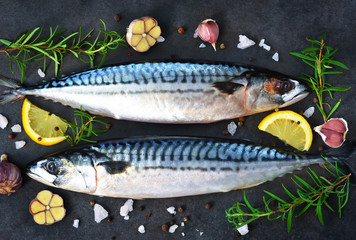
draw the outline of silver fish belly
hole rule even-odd
[[[48,185],[69,190],[102,196],[132,198],[160,198],[177,197],[229,191],[236,189],[251,187],[311,164],[324,162],[319,156],[300,155],[242,141],[237,141],[191,138],[157,138],[155,139],[137,139],[121,140],[105,143],[92,145],[80,149],[67,151],[44,158],[31,164],[28,168],[28,175],[36,180]]]
[[[123,65],[98,69],[76,74],[38,86],[13,90],[12,94],[20,96],[33,95],[50,99],[75,108],[81,108],[92,113],[117,119],[164,123],[206,123],[248,115],[289,105],[307,96],[306,88],[294,80],[276,75],[256,72],[251,68],[236,66],[186,63],[162,63],[147,63]]]

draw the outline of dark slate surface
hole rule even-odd
[[[93,27],[100,28],[100,18],[106,22],[108,29],[124,34],[126,28],[132,19],[147,15],[155,17],[161,26],[166,41],[154,47],[147,53],[138,53],[122,47],[109,53],[106,64],[109,65],[140,60],[157,59],[169,60],[173,54],[180,59],[198,59],[250,64],[249,57],[254,58],[253,65],[281,72],[295,77],[300,76],[303,71],[311,71],[302,62],[289,54],[290,51],[299,51],[307,46],[306,37],[318,38],[327,31],[327,44],[338,47],[337,59],[342,61],[352,69],[341,76],[328,78],[338,85],[355,87],[355,71],[356,51],[354,45],[356,23],[355,19],[356,1],[345,1],[260,1],[104,1],[14,1],[2,0],[0,4],[0,38],[13,39],[22,31],[44,25],[46,34],[50,25],[75,31],[81,26],[85,32]],[[0,196],[0,239],[110,239],[114,236],[119,239],[235,239],[238,234],[226,220],[224,211],[238,201],[242,201],[243,191],[238,191],[172,199],[160,199],[135,201],[134,210],[130,215],[130,220],[126,221],[119,215],[120,207],[127,199],[103,198],[51,188],[25,177],[23,189],[10,196]],[[323,239],[350,238],[356,234],[355,226],[356,200],[355,188],[351,186],[349,202],[343,211],[341,219],[336,214],[324,209],[323,213],[325,222],[324,226],[320,225],[313,211],[309,211],[300,218],[293,220],[293,227],[289,235],[286,230],[286,224],[280,221],[270,222],[265,219],[261,219],[249,225],[250,233],[239,239]],[[101,135],[99,139],[145,135],[186,135],[222,137],[222,132],[230,121],[201,125],[163,125],[110,120],[114,127],[109,133]],[[21,122],[21,102],[0,106],[0,113],[8,117],[10,125],[4,130],[0,130],[0,153],[7,153],[10,159],[24,169],[27,163],[40,156],[67,147],[65,142],[52,147],[40,146],[30,140],[24,132],[17,134],[15,140],[24,139],[27,143],[23,149],[15,151],[14,140],[7,139],[11,126]],[[27,209],[30,202],[42,189],[48,189],[63,196],[68,214],[62,221],[51,226],[40,226],[34,223]],[[216,19],[219,24],[221,32],[217,45],[224,43],[226,48],[215,53],[210,46],[204,49],[197,48],[202,42],[198,39],[193,39],[193,33],[199,22],[206,18]],[[249,116],[246,123],[233,138],[246,138],[269,145],[277,139],[257,130],[257,125],[268,112]],[[268,190],[285,197],[280,185],[292,186],[290,173],[283,177],[251,189],[246,189],[246,193],[253,205],[262,207],[262,190]],[[347,118],[350,126],[348,140],[355,140],[355,111],[352,106],[356,99],[354,90],[344,93],[335,95],[335,101],[342,97],[343,103],[334,116]],[[262,38],[266,38],[266,43],[272,46],[272,50],[268,52],[256,46],[243,50],[236,49],[239,34],[245,34],[257,42]],[[34,103],[63,117],[71,118],[72,110],[56,103],[37,98],[30,98]],[[112,218],[111,222],[94,223],[93,209],[88,202],[94,200],[108,210]],[[87,65],[68,56],[64,58],[63,75],[88,69]],[[40,63],[31,63],[26,69],[25,83],[29,85],[42,82],[37,73]],[[189,216],[190,220],[184,227],[179,227],[174,234],[161,232],[161,225],[173,220],[180,225],[184,216]],[[0,54],[0,74],[20,80],[19,71],[15,68],[15,75],[10,73],[8,60],[4,54]],[[313,105],[312,96],[288,108],[297,111],[304,110]],[[165,208],[170,206],[184,206],[185,211],[174,216],[169,215]],[[320,113],[315,113],[309,120],[312,127],[321,124]],[[316,152],[317,147],[322,145],[320,138],[316,135],[311,151]],[[53,77],[53,64],[49,64],[45,81]],[[277,50],[280,55],[280,62],[275,62],[270,58]],[[76,218],[80,219],[80,226],[77,230],[71,226]],[[146,229],[146,234],[141,234],[136,230],[142,223]],[[182,35],[178,34],[176,29],[182,25],[187,31]],[[204,207],[207,202],[211,202],[214,206],[209,211]],[[115,22],[113,17],[117,12],[123,20]],[[307,177],[305,169],[297,172],[302,177]],[[325,174],[317,165],[314,169],[321,174]],[[141,205],[145,206],[145,211],[138,210]],[[149,219],[145,218],[149,213],[153,214]],[[277,146],[284,145],[277,141]]]

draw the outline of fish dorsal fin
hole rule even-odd
[[[130,165],[128,162],[120,161],[110,161],[105,162],[101,162],[96,165],[104,167],[107,172],[107,173],[112,174],[116,174],[125,172],[127,167],[131,166]]]
[[[219,81],[212,83],[212,87],[216,88],[218,90],[223,93],[231,95],[233,93],[241,88],[245,88],[247,84],[247,82],[245,79],[237,78],[239,79],[234,79],[227,81]]]

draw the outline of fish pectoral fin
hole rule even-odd
[[[106,162],[101,162],[97,164],[97,166],[101,166],[105,168],[106,172],[110,174],[116,174],[125,172],[126,170],[130,165],[130,163],[122,161],[110,161]]]
[[[244,88],[245,88],[245,84],[241,83],[239,83],[231,81],[223,81],[221,82],[216,82],[212,83],[212,87],[216,88],[218,90],[223,93],[231,95],[232,94],[239,89],[243,87]]]

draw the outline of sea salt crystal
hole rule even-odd
[[[142,225],[141,224],[138,228],[138,230],[141,234],[145,233],[145,227]]]
[[[255,42],[252,40],[248,38],[244,35],[239,35],[239,44],[238,42],[237,48],[241,49],[245,49],[254,45],[255,45]]]
[[[79,226],[79,219],[75,219],[73,223],[73,227],[78,228]]]
[[[129,218],[128,213],[129,215],[129,212],[133,211],[133,201],[132,199],[128,199],[120,209],[120,215],[124,217],[125,220],[128,220]]]
[[[272,57],[273,60],[277,62],[279,61],[279,55],[277,51]]]
[[[306,118],[310,118],[314,113],[315,109],[314,107],[309,107],[309,108],[305,110],[303,114]]]
[[[11,131],[13,132],[20,133],[21,131],[21,126],[19,124],[15,124],[15,125],[11,127]]]
[[[179,225],[175,224],[171,226],[170,225],[169,231],[170,233],[174,233],[175,231],[178,227],[178,226]]]
[[[15,147],[16,149],[20,149],[25,146],[26,142],[22,140],[18,141],[15,141]]]
[[[100,222],[107,217],[108,217],[108,212],[100,205],[96,203],[94,206],[94,217],[96,222],[98,223]]]
[[[200,232],[200,236],[204,235],[203,234],[203,232]]]
[[[183,227],[184,226],[184,222],[181,222],[181,226]]]
[[[270,51],[271,47],[269,45],[265,44],[265,39],[261,39],[260,44],[259,42],[259,46],[264,48],[265,50]]]
[[[165,38],[161,36],[159,36],[156,41],[158,42],[156,43],[164,42],[165,40]]]
[[[242,235],[246,235],[249,231],[248,229],[248,225],[247,224],[241,227],[237,228],[238,232]],[[238,224],[241,225],[241,223]]]
[[[183,232],[181,233],[184,238],[185,234],[185,233]]]
[[[227,127],[228,132],[231,134],[232,137],[236,132],[237,126],[233,121],[229,123]]]
[[[199,46],[199,48],[206,48],[206,45],[203,43],[202,42]]]
[[[0,128],[4,129],[8,125],[8,121],[6,117],[1,114],[0,115]]]
[[[172,207],[167,208],[167,210],[170,214],[175,215],[176,215],[175,207],[172,206]]]
[[[38,71],[38,75],[42,78],[46,77],[45,76],[45,74],[41,68],[39,68]]]

